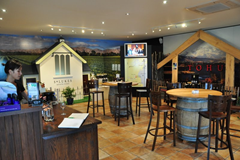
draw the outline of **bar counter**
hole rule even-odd
[[[62,110],[59,106],[54,106],[54,122],[45,122],[42,118],[42,107],[30,107],[27,105],[22,105],[21,110],[8,112],[4,112],[0,113],[0,119],[1,123],[0,128],[0,136],[1,140],[0,147],[0,159],[17,160],[30,160],[35,159],[37,160],[72,159],[94,160],[99,159],[98,146],[98,140],[97,125],[102,122],[89,116],[85,121],[80,128],[76,129],[59,129],[58,126],[62,121],[64,117],[68,117],[72,113],[78,113],[80,112],[69,107],[66,107],[64,111],[66,114],[65,116],[61,116]]]

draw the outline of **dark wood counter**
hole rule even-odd
[[[89,116],[85,121],[80,128],[76,129],[58,129],[58,126],[62,121],[64,117],[68,117],[72,113],[77,113],[79,112],[67,106],[65,109],[66,116],[61,115],[62,111],[60,107],[54,106],[55,121],[51,122],[47,122],[43,121],[41,113],[42,109],[41,107],[28,107],[28,105],[22,105],[21,110],[17,111],[5,112],[0,113],[0,139],[1,137],[0,146],[0,159],[17,160],[43,160],[76,159],[91,160],[99,159],[98,148],[98,140],[97,125],[102,122]]]
[[[21,110],[8,112],[4,112],[0,113],[0,160],[31,160],[33,159],[38,160],[43,160],[42,141],[42,135],[43,131],[42,128],[41,107],[28,107],[28,105],[22,105]]]
[[[71,113],[79,113],[79,112],[67,106],[64,111],[67,114],[64,116],[60,114],[63,112],[61,108],[57,106],[54,106],[54,118],[55,118],[53,122],[43,122],[43,136],[42,134],[43,141],[44,159],[54,160],[65,159],[73,159],[94,160],[99,159],[98,148],[98,142],[97,125],[102,122],[89,116],[87,118],[79,129],[59,129],[58,126],[62,121],[62,119],[71,115]]]

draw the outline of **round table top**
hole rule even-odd
[[[110,82],[106,82],[102,83],[102,85],[111,86],[117,86],[118,84],[119,83],[126,83],[128,82],[124,82],[118,81],[118,82],[112,81],[108,81]],[[138,85],[138,83],[136,82],[132,82],[132,86]]]
[[[179,88],[177,89],[171,89],[166,91],[167,94],[172,96],[184,98],[208,98],[208,95],[222,95],[222,92],[214,90],[205,89],[193,88]],[[194,90],[198,90],[200,92],[198,93],[194,93],[193,95],[192,91]]]

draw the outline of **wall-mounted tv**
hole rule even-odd
[[[147,43],[125,43],[124,46],[125,54],[124,52],[125,56],[126,57],[147,57]]]

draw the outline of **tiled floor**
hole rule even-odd
[[[117,122],[115,121],[110,111],[108,100],[105,100],[105,110],[106,114],[104,117],[102,108],[99,108],[99,112],[97,112],[95,118],[101,120],[102,124],[98,125],[99,151],[99,158],[102,160],[132,160],[130,159],[137,160],[179,160],[203,160],[207,159],[207,148],[206,148],[199,144],[198,153],[194,153],[195,143],[180,140],[178,137],[174,148],[172,141],[172,135],[167,136],[167,139],[165,140],[161,137],[158,138],[156,143],[155,150],[151,151],[153,139],[152,135],[148,135],[148,138],[145,144],[143,143],[149,119],[150,114],[147,108],[141,108],[141,114],[139,117],[135,112],[136,110],[135,99],[133,96],[133,108],[135,123],[135,125],[133,125],[131,117],[127,120],[127,118],[122,118],[120,122],[120,126],[117,126]],[[219,150],[217,153],[213,150],[211,150],[210,159],[215,160],[229,159],[229,150]],[[231,137],[233,152],[235,160],[240,159],[240,138]],[[240,119],[238,119],[239,113],[235,113],[231,115],[231,127],[240,129]],[[86,112],[87,108],[87,103],[82,103],[69,106],[82,112]],[[240,133],[232,131],[230,132],[240,136]],[[92,109],[90,109],[90,114],[92,117]],[[143,99],[144,104],[145,99]]]

